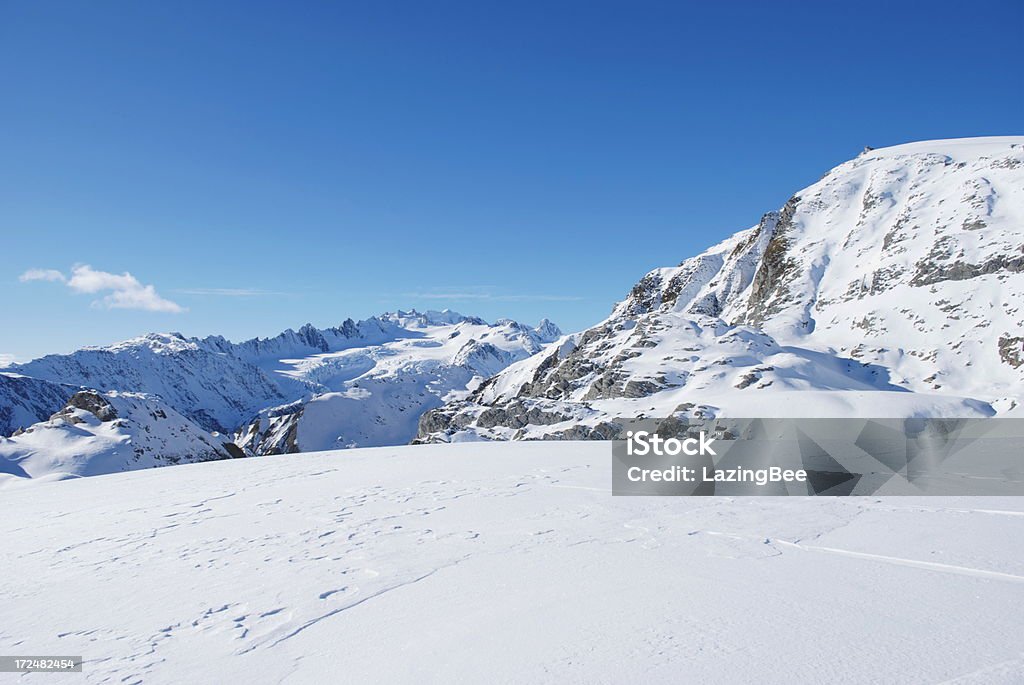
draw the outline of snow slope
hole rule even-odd
[[[758,223],[675,267],[656,269],[642,278],[605,321],[542,354],[511,367],[467,398],[424,415],[419,440],[608,437],[616,417],[675,414],[839,416],[975,416],[1024,412],[1024,213],[1024,136],[933,141],[868,151],[832,170]]]
[[[10,438],[0,437],[0,484],[5,477],[52,478],[94,475],[188,462],[204,461],[228,458],[231,454],[224,438],[207,432],[163,403],[160,398],[133,393],[81,391],[71,397],[66,407],[45,421],[36,424]]]
[[[540,442],[415,446],[223,461],[52,483],[19,480],[0,497],[0,593],[4,598],[0,637],[5,652],[85,655],[84,674],[20,676],[16,682],[148,683],[497,682],[790,684],[795,683],[1019,683],[1024,666],[1018,607],[1024,602],[1024,559],[1010,542],[1024,535],[1024,502],[1009,498],[631,498],[610,496],[610,448],[607,443]]]

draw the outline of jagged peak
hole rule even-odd
[[[544,342],[553,342],[562,336],[562,331],[558,326],[547,318],[543,318],[533,330],[540,338]]]

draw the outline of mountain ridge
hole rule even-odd
[[[535,328],[505,318],[493,324],[448,310],[423,312],[398,310],[357,322],[349,319],[336,327],[318,329],[309,324],[277,335],[234,343],[221,336],[187,338],[179,333],[152,333],[103,347],[84,348],[69,355],[52,355],[6,368],[0,376],[0,416],[11,437],[0,437],[0,471],[36,477],[64,469],[71,474],[87,474],[198,460],[410,442],[416,433],[416,420],[422,412],[470,389],[509,364],[536,353],[562,331],[545,319]],[[82,397],[89,397],[88,406],[121,406],[113,414],[82,412]]]
[[[423,327],[469,323],[484,326],[489,325],[478,317],[464,316],[450,310],[419,312],[414,309],[409,311],[397,310],[355,322],[351,317],[338,326],[319,329],[307,322],[297,330],[289,328],[274,337],[257,337],[235,343],[222,336],[187,337],[179,333],[148,333],[104,346],[87,346],[68,354],[50,354],[27,362],[12,364],[2,370],[8,376],[23,376],[39,381],[100,390],[117,390],[160,395],[176,406],[183,407],[187,416],[209,430],[230,431],[268,405],[298,398],[305,392],[315,391],[317,386],[294,375],[274,374],[278,369],[266,364],[290,356],[298,358],[319,353],[338,352],[355,347],[380,344],[402,337],[413,337]],[[169,388],[163,379],[176,375],[166,369],[147,375],[140,374],[139,367],[155,369],[168,360],[176,360],[182,356],[202,361],[203,367],[193,371],[186,387]],[[224,376],[229,375],[233,384],[243,383],[244,391],[224,400],[213,408],[201,407],[198,395],[219,396]],[[112,367],[111,360],[130,357],[136,361],[128,369]],[[511,325],[525,334],[533,328],[505,319],[501,325]],[[59,407],[49,407],[35,417],[42,421]],[[236,362],[225,364],[225,354]],[[539,326],[551,325],[545,318]],[[549,330],[537,339],[552,335]],[[8,432],[20,427],[11,425]]]

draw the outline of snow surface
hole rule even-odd
[[[51,483],[21,479],[0,497],[0,591],[4,598],[0,635],[5,652],[85,655],[84,674],[6,676],[10,682],[168,683],[489,682],[938,683],[1020,683],[1024,667],[1020,611],[1024,598],[1024,559],[1016,542],[1024,532],[1024,501],[1010,498],[612,498],[608,443],[536,442],[413,446],[221,461]]]

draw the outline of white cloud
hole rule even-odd
[[[17,360],[15,356],[11,354],[0,353],[0,368],[6,367],[16,362]]]
[[[87,294],[108,293],[98,300],[93,301],[93,306],[115,309],[133,309],[158,312],[180,313],[186,310],[181,306],[160,296],[153,285],[145,285],[129,273],[117,274],[96,270],[88,265],[75,265],[72,270],[70,280],[59,271],[51,269],[33,269],[25,272],[19,279],[24,282],[41,280],[64,282],[74,292]]]
[[[30,269],[22,274],[19,278],[20,282],[41,281],[52,281],[66,282],[67,279],[63,273],[54,269]]]

